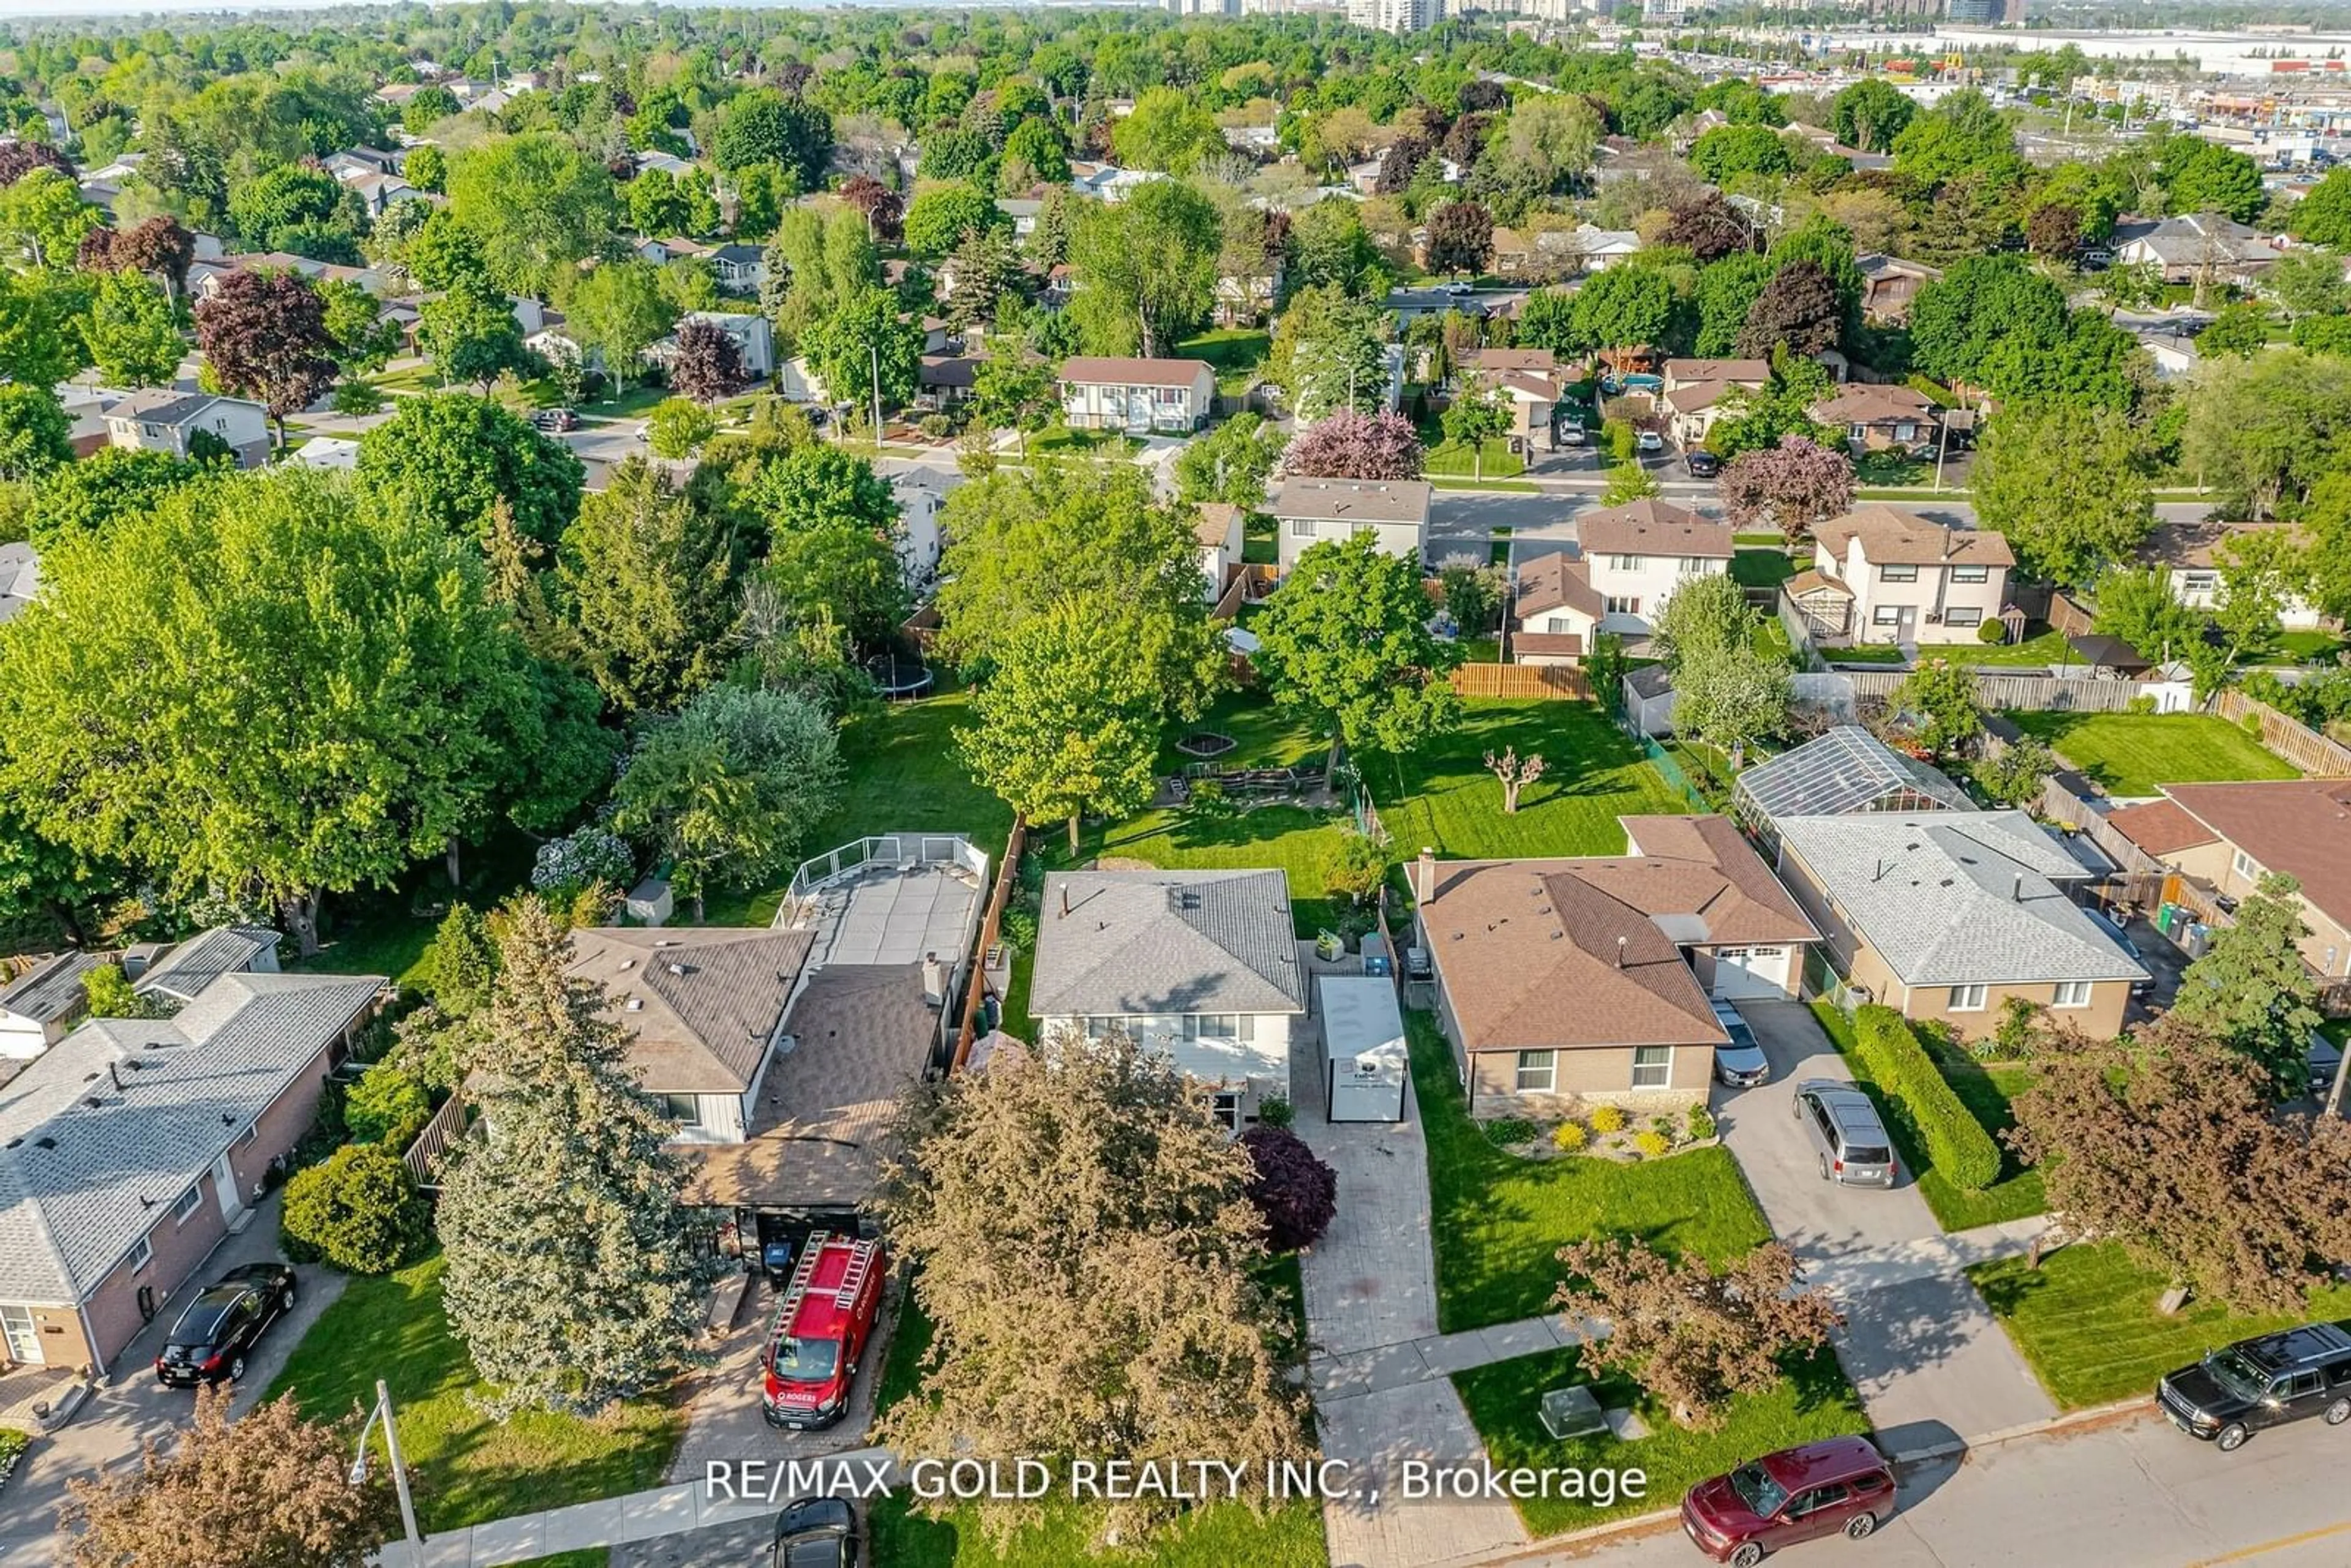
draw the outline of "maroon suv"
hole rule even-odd
[[[1838,1532],[1858,1542],[1895,1511],[1895,1481],[1886,1460],[1866,1438],[1853,1437],[1824,1440],[1772,1453],[1694,1487],[1684,1498],[1680,1512],[1684,1531],[1712,1561],[1737,1568],[1753,1568],[1768,1552],[1801,1542]]]

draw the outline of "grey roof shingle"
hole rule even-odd
[[[308,1063],[368,1007],[385,983],[381,977],[224,975],[172,1020],[92,1019],[33,1062],[0,1092],[0,1300],[41,1303],[78,1302],[259,1114],[287,1091]]]
[[[810,931],[714,927],[669,929],[609,927],[575,930],[569,974],[601,986],[611,999],[611,1016],[633,1036],[628,1060],[650,1092],[741,1093],[758,1074],[813,940]]]
[[[2147,975],[2056,883],[2087,876],[2085,870],[2021,811],[1784,817],[1774,822],[1784,848],[1798,855],[1840,907],[1846,919],[1907,986],[2147,978]]]
[[[1305,982],[1300,968],[1286,877],[1282,871],[1143,871],[1061,872],[1046,879],[1030,1000],[1036,1018],[1234,1013],[1297,1013],[1306,1009]]]
[[[171,948],[140,977],[134,988],[142,995],[161,994],[184,1003],[200,995],[214,980],[225,974],[249,969],[263,951],[275,951],[279,934],[265,927],[215,927]]]
[[[66,951],[46,959],[0,992],[0,1011],[46,1024],[65,1015],[86,998],[81,977],[98,966],[97,958],[81,951]]]

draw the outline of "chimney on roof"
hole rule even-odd
[[[1434,869],[1435,863],[1433,847],[1423,846],[1417,859],[1414,884],[1416,899],[1425,904],[1434,897]]]
[[[1943,530],[1942,555],[1945,559],[1949,559],[1954,551],[1957,534],[1957,528],[1948,527]]]
[[[1060,886],[1060,913],[1061,917],[1066,918],[1071,914],[1069,891],[1066,880]]]
[[[926,1004],[935,1008],[944,1006],[946,988],[946,970],[935,952],[925,952],[922,965],[922,982]]]
[[[110,1077],[118,1093],[125,1090],[117,1061],[110,1060],[108,1065]]]
[[[2012,902],[2022,904],[2022,872],[2013,873],[2011,893]]]
[[[1625,967],[1625,956],[1628,938],[1620,935],[1617,938],[1616,946],[1615,967],[1620,970]]]

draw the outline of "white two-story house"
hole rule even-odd
[[[1194,360],[1081,357],[1066,360],[1060,373],[1060,391],[1066,418],[1072,428],[1118,430],[1134,434],[1193,432],[1204,427],[1214,411],[1216,385],[1214,368],[1205,361]]]
[[[1290,1021],[1307,1012],[1307,995],[1285,873],[1280,870],[1059,872],[1045,878],[1029,1008],[1045,1030],[1096,1036],[1120,1029],[1144,1047],[1165,1052],[1179,1071],[1209,1088],[1217,1115],[1236,1131],[1254,1119],[1265,1099],[1289,1099]]]
[[[2296,525],[2285,522],[2220,522],[2200,519],[2158,523],[2139,550],[2139,560],[2166,569],[2174,596],[2189,608],[2213,609],[2220,598],[2222,558],[2229,541],[2279,529],[2292,530]],[[2321,623],[2319,609],[2299,593],[2288,593],[2279,606],[2279,620],[2286,630],[2312,630]]]
[[[1602,607],[1596,631],[1642,638],[1653,630],[1655,618],[1680,584],[1694,578],[1728,573],[1735,548],[1733,528],[1669,503],[1649,498],[1583,515],[1577,521],[1585,580]]]
[[[1994,530],[1949,528],[1885,505],[1867,505],[1816,528],[1814,566],[1789,580],[1785,589],[1819,640],[1864,643],[1971,643],[1980,640],[1982,623],[2000,616],[2015,558],[2004,536]]]
[[[200,432],[211,435],[227,448],[240,466],[256,466],[267,460],[271,446],[268,411],[260,402],[203,392],[158,388],[138,391],[106,408],[104,414],[110,444],[119,448],[162,452],[184,460],[194,456],[191,444]]]
[[[1363,532],[1374,535],[1382,551],[1422,562],[1433,487],[1422,480],[1362,480],[1292,477],[1285,480],[1269,499],[1266,509],[1277,519],[1278,566],[1285,575],[1307,549],[1325,540],[1343,540]]]

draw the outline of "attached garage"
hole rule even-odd
[[[1404,1100],[1408,1061],[1404,1029],[1393,980],[1384,977],[1323,976],[1317,982],[1325,1051],[1328,1119],[1332,1122],[1401,1122],[1404,1118]]]
[[[1799,950],[1792,946],[1762,946],[1748,947],[1722,947],[1710,950],[1711,972],[1708,988],[1711,996],[1726,998],[1785,998],[1792,994],[1791,986],[1793,955]]]

